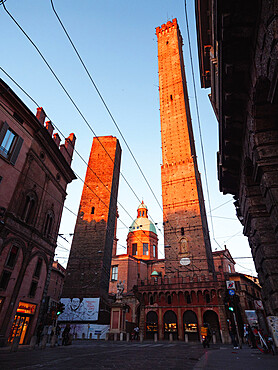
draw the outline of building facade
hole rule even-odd
[[[15,336],[20,336],[20,344],[28,343],[35,330],[39,316],[42,302],[45,300],[61,217],[66,194],[66,187],[75,177],[71,167],[71,163],[75,140],[74,134],[70,134],[63,145],[57,133],[53,135],[53,127],[50,121],[45,123],[45,114],[42,108],[38,108],[35,116],[10,88],[4,81],[0,80],[0,207],[1,211],[0,222],[0,340],[2,346],[8,342],[12,342]]]
[[[247,0],[243,3],[239,1],[230,2],[209,0],[205,1],[195,0],[201,84],[204,88],[211,88],[210,100],[219,123],[218,175],[220,184],[220,190],[225,194],[230,193],[234,196],[237,215],[244,228],[244,233],[248,238],[261,286],[265,309],[268,316],[278,316],[278,214],[277,210],[278,198],[277,190],[278,184],[277,168],[278,136],[277,126],[278,96],[277,84],[278,74],[277,62],[278,56],[277,36],[278,26],[276,21],[278,4],[277,0],[271,1],[266,0],[258,1]]]
[[[115,228],[117,217],[117,203],[119,176],[120,172],[121,149],[118,140],[114,137],[110,136],[94,137],[91,151],[77,219],[69,258],[67,268],[67,273],[63,290],[62,297],[68,299],[78,299],[82,301],[85,298],[95,298],[99,300],[98,324],[109,324],[109,308],[108,295],[111,263],[113,244],[115,245]]]

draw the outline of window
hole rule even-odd
[[[231,266],[232,265],[228,264],[228,272],[231,273]]]
[[[6,122],[3,122],[0,132],[0,155],[9,160],[13,165],[15,164],[21,148],[23,141],[23,139],[17,135],[16,134],[16,133],[11,130]]]
[[[28,193],[25,199],[24,207],[22,213],[21,217],[23,221],[24,221],[27,223],[32,223],[35,211],[36,201],[36,197],[35,193],[31,192],[29,193]]]
[[[111,279],[113,281],[117,281],[118,277],[118,266],[112,266],[112,270]]]
[[[35,297],[38,283],[37,281],[32,281],[30,288],[29,295],[30,298],[34,298]]]
[[[95,207],[92,207],[91,210],[91,214],[94,214],[95,210]]]
[[[44,229],[43,235],[47,237],[49,237],[51,235],[52,227],[53,223],[54,215],[52,211],[48,211],[46,217]]]
[[[181,230],[181,235],[184,236],[184,227],[182,227]]]
[[[40,276],[42,265],[42,258],[38,258],[36,268],[33,276],[37,278],[41,277]]]
[[[10,279],[11,273],[12,272],[4,270],[1,277],[0,284],[0,290],[6,290],[7,287]]]
[[[172,302],[172,300],[171,295],[168,295],[167,300],[168,304],[171,304]]]
[[[0,296],[0,312],[1,312],[5,299],[5,297]]]
[[[132,244],[132,255],[137,255],[137,243],[133,243],[135,244]]]
[[[187,304],[190,304],[191,302],[191,296],[188,294],[187,293],[186,300]]]
[[[153,257],[156,258],[156,245],[153,245]]]
[[[207,292],[205,295],[205,297],[206,303],[210,303],[210,296]]]
[[[148,255],[148,243],[143,243],[143,255]]]
[[[12,246],[10,250],[9,255],[6,262],[6,266],[10,268],[14,268],[19,249],[17,246]]]

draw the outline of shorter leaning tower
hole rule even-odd
[[[117,215],[117,201],[121,154],[121,149],[117,138],[110,136],[94,137],[91,151],[84,185],[77,219],[68,263],[67,268],[67,274],[62,295],[63,298],[100,298],[100,304],[99,323],[109,323],[109,308],[107,304],[109,286],[110,270],[114,237],[114,231]]]

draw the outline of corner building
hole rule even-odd
[[[114,238],[114,229],[116,224],[117,214],[117,202],[121,154],[121,149],[117,138],[110,136],[94,137],[91,151],[84,185],[70,253],[67,269],[67,274],[64,285],[62,298],[78,298],[82,300],[85,298],[100,298],[100,307],[98,317],[98,323],[105,324],[109,323],[109,310],[108,295],[111,261]]]
[[[42,108],[38,108],[35,116],[4,81],[0,79],[0,347],[13,342],[15,337],[19,337],[19,344],[28,344],[35,333],[37,324],[43,320],[43,303],[46,299],[49,282],[55,251],[59,227],[65,199],[67,184],[76,178],[71,168],[72,157],[76,138],[72,132],[63,144],[57,133],[53,135],[54,127],[50,121],[45,122],[46,114]]]

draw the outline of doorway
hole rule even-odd
[[[29,324],[30,320],[30,316],[24,315],[16,315],[12,326],[11,331],[8,342],[11,343],[13,342],[14,338],[19,336],[20,337],[19,344],[23,344],[24,342],[25,337]]]

